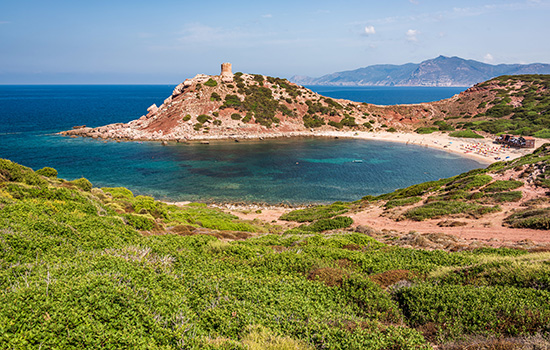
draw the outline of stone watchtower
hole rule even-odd
[[[221,66],[221,77],[223,82],[233,82],[233,78],[232,67],[231,63],[222,63]]]

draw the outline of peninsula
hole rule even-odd
[[[79,126],[60,134],[73,137],[81,136],[99,139],[180,142],[200,140],[232,139],[236,140],[299,136],[352,137],[411,143],[458,152],[468,156],[473,155],[486,162],[516,158],[527,153],[529,148],[517,151],[501,148],[496,151],[490,146],[496,133],[509,133],[536,137],[534,147],[540,146],[546,138],[550,138],[550,118],[545,111],[550,99],[550,77],[545,75],[530,75],[502,76],[474,86],[451,98],[435,102],[405,105],[383,106],[325,97],[287,80],[255,74],[232,73],[231,63],[223,63],[220,75],[215,76],[200,74],[177,85],[172,94],[159,106],[153,105],[148,108],[147,114],[127,123],[119,123],[96,127]]]

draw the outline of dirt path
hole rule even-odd
[[[441,227],[436,225],[444,219],[434,219],[417,222],[409,220],[398,221],[382,216],[383,209],[379,207],[372,208],[348,215],[354,220],[353,228],[364,224],[378,230],[394,230],[405,233],[412,231],[420,233],[442,233],[452,235],[464,239],[472,239],[489,241],[514,242],[529,240],[538,243],[550,243],[550,232],[540,230],[507,228],[500,225],[502,221],[512,207],[506,208],[501,212],[489,215],[481,219],[456,218],[456,221],[465,222],[466,226],[454,227]],[[289,208],[275,207],[259,209],[255,207],[251,209],[243,207],[235,210],[229,210],[230,213],[244,220],[251,220],[258,219],[289,228],[297,226],[298,224],[277,219],[285,213],[294,210]]]
[[[507,228],[496,224],[496,222],[501,222],[500,213],[479,220],[461,218],[456,220],[461,222],[465,222],[466,226],[454,227],[440,227],[436,224],[442,221],[442,219],[436,219],[421,221],[420,222],[408,220],[396,221],[386,217],[380,216],[382,209],[376,207],[375,209],[363,211],[350,215],[354,221],[354,226],[362,225],[366,225],[378,230],[386,229],[404,232],[415,231],[421,233],[440,233],[449,234],[461,238],[468,239],[508,241],[516,242],[525,240],[529,240],[539,243],[550,243],[550,232],[539,230]]]

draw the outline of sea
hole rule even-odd
[[[166,201],[235,202],[276,204],[286,203],[294,205],[357,200],[366,195],[381,194],[418,183],[452,176],[484,165],[472,159],[458,155],[415,145],[352,139],[300,138],[239,142],[218,141],[205,145],[196,143],[163,145],[158,142],[122,142],[63,137],[56,133],[78,125],[99,126],[111,123],[126,122],[140,117],[153,102],[159,105],[173,91],[174,85],[0,85],[0,156],[36,170],[48,166],[57,169],[60,178],[71,179],[86,177],[97,187],[127,187],[137,195],[148,195]],[[326,96],[384,105],[390,104],[427,102],[450,97],[466,88],[330,87],[313,86],[313,90]]]

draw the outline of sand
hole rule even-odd
[[[543,139],[536,139],[536,147],[531,149],[525,149],[505,148],[495,143],[493,138],[477,139],[461,138],[451,137],[445,133],[437,132],[430,134],[423,134],[399,132],[348,132],[333,131],[327,132],[311,133],[315,136],[328,137],[341,137],[404,143],[426,147],[439,149],[475,159],[483,163],[489,164],[502,160],[513,160],[531,152],[549,140]]]

